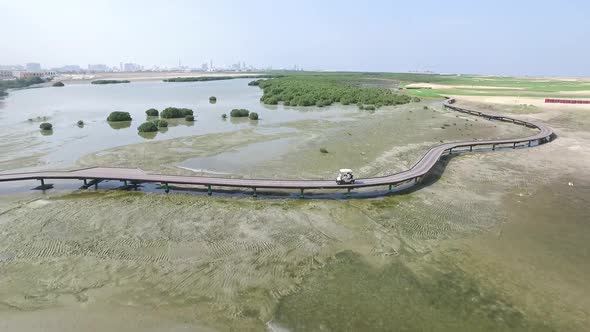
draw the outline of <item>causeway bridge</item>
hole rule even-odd
[[[176,184],[202,186],[207,189],[209,195],[212,195],[212,187],[245,188],[252,189],[254,197],[258,188],[271,189],[292,189],[300,191],[300,197],[304,196],[304,190],[319,189],[345,189],[349,194],[352,189],[370,187],[387,186],[390,191],[399,186],[411,183],[418,184],[431,171],[442,156],[458,153],[472,152],[475,148],[493,150],[501,148],[531,147],[549,142],[555,137],[553,130],[542,123],[520,120],[501,115],[486,113],[455,106],[455,99],[448,99],[443,104],[445,108],[455,111],[480,117],[490,120],[501,121],[536,129],[538,133],[527,137],[508,139],[455,142],[441,144],[433,147],[408,170],[385,176],[356,179],[354,184],[338,185],[335,180],[297,180],[265,179],[248,179],[196,176],[183,176],[148,173],[140,169],[107,167],[97,167],[64,171],[48,171],[0,174],[0,182],[30,180],[37,180],[41,181],[40,189],[50,189],[53,185],[45,184],[45,180],[54,179],[84,180],[84,187],[97,186],[101,181],[112,180],[135,184],[146,183],[161,183],[167,193],[169,189],[169,184]]]

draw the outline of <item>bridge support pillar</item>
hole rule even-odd
[[[208,192],[207,194],[210,196],[212,195],[212,192],[211,185],[209,185],[207,186]]]
[[[517,148],[516,147],[516,144],[518,143],[514,142],[513,145],[513,149]]]
[[[169,193],[169,187],[168,183],[164,183],[165,192],[168,193]]]
[[[46,184],[44,180],[45,179],[38,179],[41,183],[41,185],[34,188],[32,189],[35,190],[40,190],[44,191],[48,189],[52,189],[53,188],[53,184]]]
[[[532,143],[532,141],[529,141],[528,143],[528,147],[531,147]]]
[[[450,148],[449,150],[449,154],[452,154],[452,150],[454,149]]]
[[[257,192],[256,187],[251,188],[253,189],[253,197],[257,197]]]
[[[388,189],[389,192],[393,191],[392,190],[393,185],[391,184],[389,184]]]
[[[347,188],[347,190],[346,197],[350,197],[351,195],[351,188]]]
[[[495,151],[496,145],[497,144],[493,144],[492,147],[492,151]]]
[[[87,184],[87,179],[83,179],[83,182],[86,187]]]
[[[471,144],[470,149],[469,151],[472,152],[473,151],[473,147]]]
[[[98,188],[98,182],[100,182],[96,179],[95,178],[95,182],[94,185],[96,191]]]
[[[129,186],[128,185],[128,184],[127,180],[124,180],[123,182],[125,187]]]
[[[304,189],[302,188],[300,189],[300,193],[299,197],[303,199],[304,197]]]

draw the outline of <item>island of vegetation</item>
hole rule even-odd
[[[259,118],[258,113],[254,112],[251,112],[248,116],[250,120],[258,120]]]
[[[156,132],[158,131],[158,127],[155,123],[151,121],[146,121],[148,122],[145,122],[138,127],[138,131],[141,132]]]
[[[209,102],[211,103],[215,103],[217,100],[216,96],[210,96],[209,98]]]
[[[77,124],[79,127],[83,127],[84,125],[84,124],[83,120],[79,120],[78,119]]]
[[[66,85],[63,82],[59,81],[54,83],[51,85],[54,87],[63,87]]]
[[[45,122],[40,124],[39,128],[44,131],[51,131],[52,129],[52,124],[47,122]]]
[[[243,75],[239,76],[210,76],[188,77],[180,77],[165,79],[162,81],[167,82],[197,82],[206,81],[227,80],[245,78],[262,78],[281,77],[281,75]]]
[[[330,75],[295,75],[278,78],[256,81],[259,87],[263,89],[263,95],[260,100],[266,104],[275,105],[281,102],[287,106],[328,106],[334,103],[340,103],[344,105],[354,104],[371,105],[375,108],[383,106],[395,105],[409,103],[412,99],[408,96],[392,92],[390,89],[375,87],[366,87],[355,81],[346,81]],[[251,82],[251,85],[257,85]]]
[[[189,115],[193,115],[193,110],[186,108],[185,108],[168,107],[162,111],[160,115],[161,117],[166,119],[177,118],[185,118]]]
[[[158,110],[154,108],[151,108],[145,111],[145,112],[147,116],[152,116],[156,117],[159,116],[159,112]]]
[[[130,83],[130,81],[128,80],[94,80],[96,81],[92,81],[91,84],[115,84],[126,83]]]
[[[5,90],[12,89],[16,89],[28,87],[32,85],[47,82],[43,79],[38,77],[34,77],[26,79],[6,80],[0,80],[0,98],[7,96],[8,94]]]
[[[157,119],[152,121],[158,128],[167,128],[168,126],[168,122],[165,120],[161,119]]]
[[[233,117],[248,117],[250,113],[249,110],[245,109],[234,109],[230,112],[230,116]]]
[[[115,112],[111,112],[107,119],[107,121],[112,122],[131,121],[133,120],[128,112],[113,111]]]

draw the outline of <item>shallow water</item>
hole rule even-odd
[[[108,85],[74,84],[59,88],[37,88],[12,91],[0,105],[0,170],[34,166],[39,164],[45,168],[72,167],[77,159],[87,154],[114,147],[149,141],[155,141],[187,136],[229,132],[262,125],[273,125],[307,119],[326,119],[330,121],[347,121],[346,114],[357,113],[356,107],[327,107],[320,110],[316,108],[299,108],[263,105],[259,100],[262,94],[260,88],[248,86],[249,78],[221,81],[176,83],[154,82],[138,82]],[[169,106],[192,108],[195,114],[196,122],[187,122],[183,119],[169,120],[169,128],[145,135],[139,135],[136,128],[149,118],[145,115],[145,110],[152,107],[161,110]],[[260,121],[230,118],[223,120],[220,115],[227,114],[234,108],[246,108],[259,114]],[[109,123],[105,120],[111,111],[130,112],[133,122]],[[39,131],[39,122],[52,122],[54,130],[49,133]],[[218,101],[212,105],[207,99],[214,94]],[[85,124],[82,128],[76,124],[78,120],[83,120]],[[38,156],[39,161],[31,156]]]

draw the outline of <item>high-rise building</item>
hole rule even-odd
[[[109,71],[109,67],[104,64],[89,64],[88,67],[88,71],[95,72],[105,72]]]
[[[27,63],[26,66],[26,70],[29,71],[41,71],[41,67],[40,63]]]
[[[139,71],[141,70],[141,66],[137,64],[133,63],[125,63],[124,66],[124,71],[128,72],[132,72]]]

